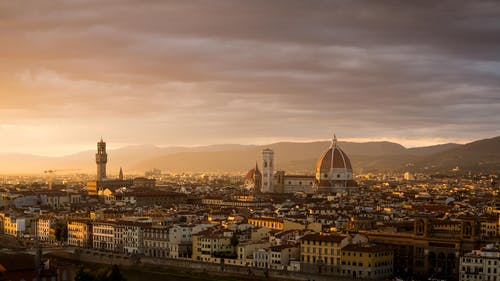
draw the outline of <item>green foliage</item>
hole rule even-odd
[[[237,258],[237,254],[234,252],[214,252],[213,255],[214,257],[219,258],[235,259]]]
[[[121,281],[126,279],[122,276],[122,275],[117,265],[113,265],[111,269],[108,273],[107,276],[107,280],[105,281]]]
[[[81,266],[77,272],[75,276],[75,281],[96,281],[96,279],[92,274],[89,269],[85,268],[86,267]]]
[[[56,241],[63,242],[67,241],[68,235],[67,223],[62,221],[59,221],[55,224],[54,229],[54,234]]]
[[[232,247],[234,248],[238,246],[239,245],[239,241],[238,237],[236,233],[232,233],[234,234],[231,236],[230,242]]]
[[[92,272],[89,269],[82,266],[77,272],[75,277],[75,281],[127,281],[122,275],[117,265],[114,265],[110,267],[102,267]]]

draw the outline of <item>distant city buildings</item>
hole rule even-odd
[[[404,180],[408,181],[412,181],[416,179],[415,178],[414,174],[413,174],[409,172],[405,172],[403,176]]]

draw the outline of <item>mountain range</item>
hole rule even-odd
[[[153,168],[158,168],[165,172],[197,172],[220,173],[245,172],[254,167],[256,161],[260,167],[261,153],[264,148],[270,148],[274,150],[275,164],[275,169],[282,169],[291,174],[296,173],[314,174],[316,162],[321,155],[331,144],[327,141],[317,141],[315,142],[280,142],[267,145],[249,145],[227,144],[193,147],[160,147],[152,145],[129,146],[108,151],[108,172],[110,176],[118,174],[119,168],[123,167],[124,173],[140,173]],[[461,171],[484,172],[500,172],[500,137],[480,140],[465,144],[450,143],[424,147],[408,148],[394,142],[367,142],[363,143],[349,142],[339,142],[339,146],[345,151],[350,158],[354,169],[356,173],[371,172],[405,171],[422,172],[448,172],[458,166]],[[95,151],[89,150],[61,157],[48,157],[24,154],[1,154],[0,169],[0,174],[32,173],[37,174],[49,169],[54,169],[64,173],[95,173]]]

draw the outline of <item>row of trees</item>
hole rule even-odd
[[[80,267],[75,276],[75,281],[127,281],[122,275],[117,265],[112,265],[114,266],[102,267],[97,270],[92,270],[83,266]]]

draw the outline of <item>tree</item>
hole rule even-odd
[[[60,242],[64,242],[67,241],[68,234],[67,223],[66,223],[62,221],[59,221],[55,224],[54,229],[54,234],[56,241]]]
[[[230,243],[233,248],[233,252],[237,251],[236,250],[236,248],[239,244],[239,240],[237,235],[235,231],[235,234],[234,232],[230,239]]]
[[[116,265],[117,264],[113,265],[111,269],[108,273],[106,277],[107,280],[105,281],[124,281],[125,279],[122,275],[120,271],[118,266]]]
[[[90,270],[86,268],[83,266],[82,265],[76,273],[74,281],[96,281],[95,277],[91,274]]]
[[[126,281],[126,280],[121,273],[117,265],[114,265],[110,267],[101,267],[92,271],[82,265],[76,274],[75,281]]]

